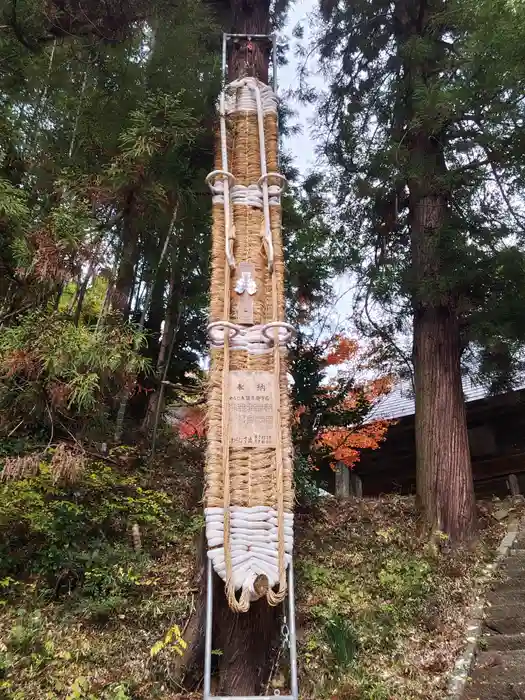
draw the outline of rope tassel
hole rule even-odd
[[[216,572],[224,580],[229,606],[236,612],[246,612],[253,601],[265,595],[270,605],[278,605],[287,594],[286,569],[292,558],[293,536],[292,452],[287,374],[286,344],[295,330],[284,321],[284,270],[281,234],[281,197],[286,181],[278,172],[277,100],[272,90],[254,78],[245,78],[228,85],[219,100],[220,128],[216,145],[216,169],[208,176],[213,208],[211,298],[209,331],[211,356],[208,402],[208,438],[206,467],[205,512],[208,555]]]

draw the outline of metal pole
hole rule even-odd
[[[275,694],[271,696],[213,696],[213,700],[276,700],[277,697],[280,700],[296,700],[295,696],[282,695],[276,696]]]
[[[291,690],[294,700],[298,700],[299,696],[297,670],[297,657],[296,634],[295,605],[294,571],[293,568],[293,558],[289,565],[288,577],[289,621],[290,643],[290,660],[291,682]]]
[[[204,679],[203,700],[209,700],[211,693],[211,673],[212,651],[212,631],[213,609],[213,572],[211,559],[208,558],[207,570],[206,611],[205,634],[205,658]]]
[[[273,76],[272,74],[273,90],[276,95],[277,93],[277,38],[275,32],[272,36],[272,58]]]
[[[226,83],[226,78],[227,56],[227,45],[228,35],[225,33],[223,33],[222,48],[222,87],[224,91]]]
[[[257,39],[268,39],[272,36],[271,35],[265,34],[244,34],[234,33],[225,35],[229,38],[236,38]]]

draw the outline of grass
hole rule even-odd
[[[41,465],[40,474],[21,481],[0,484],[0,526],[6,546],[0,549],[0,699],[7,700],[167,700],[180,696],[181,690],[171,672],[176,654],[171,644],[152,657],[151,650],[176,624],[182,627],[195,602],[195,539],[202,526],[202,515],[193,494],[200,474],[198,464],[188,464],[187,455],[170,455],[151,472],[135,450],[114,451],[108,463],[89,462],[80,481],[69,489],[50,480],[46,464]],[[56,587],[65,565],[67,570],[82,571],[82,579]],[[140,522],[142,551],[134,551],[130,528],[134,522]]]
[[[429,546],[421,533],[413,498],[390,497],[382,499],[330,503],[321,508],[315,518],[305,522],[297,559],[299,591],[298,623],[301,629],[301,687],[306,698],[348,700],[438,700],[444,697],[446,675],[463,645],[469,606],[483,571],[502,535],[502,527],[489,517],[486,506],[480,506],[481,536],[476,548],[469,551],[448,552],[445,544],[441,551]]]
[[[0,699],[5,700],[171,700],[191,697],[178,685],[175,667],[181,642],[172,643],[173,629],[183,630],[198,593],[195,587],[195,542],[203,522],[199,501],[201,474],[193,454],[169,454],[150,472],[136,451],[124,449],[111,454],[109,463],[89,462],[78,485],[56,485],[49,475],[49,465],[43,464],[38,475],[0,487],[0,527],[12,546],[0,550]],[[417,514],[412,499],[392,498],[326,504],[297,519],[298,616],[301,698],[349,700],[438,700],[443,697],[444,678],[463,642],[468,605],[482,569],[502,534],[502,526],[482,512],[482,536],[475,550],[453,554],[431,548],[419,534]],[[83,579],[63,586],[56,599],[56,576],[65,560],[83,571]],[[141,522],[142,551],[134,552],[130,532],[133,522]]]

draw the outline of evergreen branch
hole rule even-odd
[[[412,387],[415,393],[415,382],[412,363],[400,347],[398,346],[393,338],[385,329],[380,327],[371,317],[368,306],[369,299],[371,292],[372,282],[370,281],[367,287],[364,302],[364,308],[367,319],[378,335],[389,343],[405,365],[408,371]]]

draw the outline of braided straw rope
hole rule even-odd
[[[235,612],[244,612],[261,593],[236,578],[236,565],[232,558],[232,545],[238,536],[232,528],[232,517],[260,517],[239,513],[264,510],[277,532],[277,574],[263,592],[271,605],[277,605],[286,596],[286,566],[291,556],[291,522],[293,506],[292,471],[292,453],[286,355],[275,328],[273,348],[257,352],[232,346],[228,328],[224,328],[224,343],[222,347],[212,347],[208,396],[208,436],[205,497],[209,551],[216,570],[225,579],[228,603]],[[234,203],[231,208],[233,220],[233,258],[238,262],[247,262],[252,265],[257,289],[253,299],[253,323],[260,324],[284,320],[284,265],[281,232],[281,207],[274,202],[269,211],[273,260],[273,272],[268,269],[267,248],[264,243],[265,229],[263,210],[254,206]],[[272,372],[273,378],[275,447],[230,447],[229,376],[235,370]],[[249,186],[259,182],[261,177],[259,129],[256,111],[230,111],[227,124],[227,163],[223,163],[219,141],[216,145],[216,170],[228,171],[228,165],[237,185]],[[234,289],[225,253],[226,234],[224,208],[220,201],[213,204],[212,253],[212,268],[210,320],[236,322],[236,308],[239,298]],[[266,155],[266,172],[277,173],[278,126],[276,113],[264,114],[264,148]],[[279,179],[268,175],[268,185],[280,185]],[[219,552],[213,549],[214,535],[223,547]],[[222,517],[224,522],[213,526],[212,519]],[[238,588],[242,588],[240,599],[235,595]],[[258,537],[253,537],[255,550]],[[278,591],[271,589],[278,582]]]

